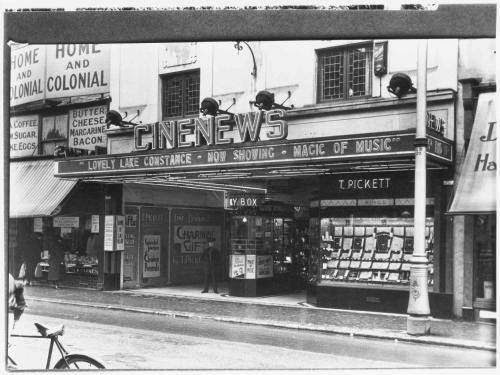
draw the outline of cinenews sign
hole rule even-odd
[[[335,137],[298,141],[265,141],[253,146],[237,146],[231,145],[200,149],[192,147],[181,150],[162,150],[162,152],[151,152],[118,156],[97,157],[81,158],[77,160],[62,160],[57,162],[56,171],[56,176],[87,176],[121,174],[142,172],[179,170],[186,171],[212,167],[270,166],[275,165],[302,162],[329,162],[347,160],[352,160],[358,158],[374,158],[384,156],[414,156],[414,145],[415,133],[378,133],[354,137]],[[434,143],[440,145],[429,150],[429,155],[441,161],[450,163],[452,159],[452,145],[449,141],[432,137]]]

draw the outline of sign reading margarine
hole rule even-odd
[[[83,149],[94,150],[96,146],[106,147],[106,136],[105,132],[106,128],[106,114],[108,109],[107,104],[103,106],[99,106],[84,108],[78,108],[69,111],[69,147],[79,148]]]
[[[109,73],[110,59],[109,46],[105,45],[91,44],[58,44],[47,46],[46,83],[46,98],[53,98],[84,95],[88,95],[109,92]]]

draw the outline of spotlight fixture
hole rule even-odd
[[[257,93],[255,100],[253,103],[255,106],[261,110],[265,110],[267,111],[273,109],[280,109],[289,110],[292,108],[281,105],[284,103],[280,104],[275,103],[275,99],[274,95],[275,94],[264,90]],[[288,91],[288,95],[287,100],[291,97],[291,93],[292,92]]]
[[[417,91],[414,87],[410,77],[403,73],[395,73],[391,78],[388,87],[387,85],[387,90],[391,93],[395,95],[399,98],[404,96],[409,93],[414,93]]]
[[[233,116],[234,116],[234,114],[225,110],[223,110],[219,109],[219,103],[214,99],[210,97],[203,99],[201,103],[200,111],[204,116],[208,115],[215,116],[219,114],[227,114]],[[235,98],[233,98],[233,102],[231,106],[228,109],[237,102]]]
[[[110,125],[120,126],[118,127],[124,127],[127,125],[131,125],[133,126],[138,124],[128,121],[124,121],[120,113],[114,110],[110,110],[106,115],[106,117],[105,122],[108,129]]]

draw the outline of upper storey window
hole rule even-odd
[[[163,119],[175,117],[184,117],[198,114],[200,106],[200,72],[199,71],[193,71],[166,75],[162,77],[162,115]]]
[[[337,100],[346,100],[364,97],[371,95],[371,86],[373,50],[372,45],[355,45],[344,47],[321,50],[317,51],[318,59],[318,102],[325,102]]]

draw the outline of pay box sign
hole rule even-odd
[[[256,207],[262,203],[265,197],[257,195],[239,194],[234,194],[226,193],[224,201],[224,208],[229,210],[241,208],[246,207]]]

